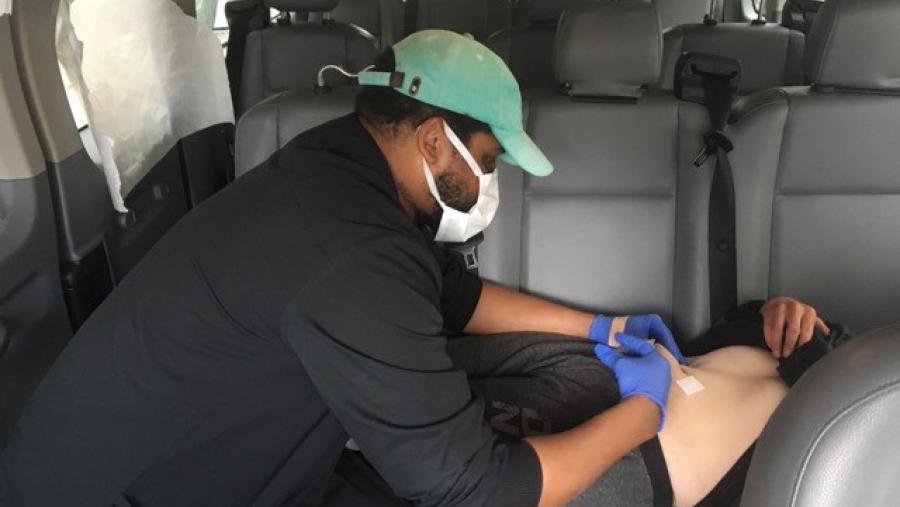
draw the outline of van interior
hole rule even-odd
[[[566,32],[557,31],[561,18],[575,15],[581,0],[152,0],[138,10],[110,0],[0,0],[0,450],[35,387],[80,325],[179,218],[264,161],[302,131],[353,111],[357,85],[351,74],[371,65],[380,51],[416,31],[437,27],[471,35],[502,57],[519,82],[525,102],[526,130],[557,168],[553,176],[538,179],[506,165],[499,169],[502,206],[480,245],[466,245],[469,265],[487,279],[579,307],[619,314],[658,313],[684,343],[703,333],[729,303],[790,294],[866,337],[808,373],[816,379],[793,390],[764,430],[744,492],[744,506],[893,505],[900,452],[900,73],[900,1],[879,0],[653,0],[655,16],[605,19],[584,15]],[[319,72],[330,64],[346,70]]]

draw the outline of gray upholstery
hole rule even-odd
[[[587,309],[612,313],[657,312],[672,322],[678,335],[686,339],[701,333],[709,325],[705,240],[706,210],[704,192],[711,180],[711,166],[698,170],[689,163],[701,145],[702,133],[708,126],[705,110],[700,105],[680,103],[669,93],[648,94],[632,104],[576,102],[564,95],[536,91],[529,95],[527,130],[556,166],[556,172],[548,178],[533,178],[513,166],[500,168],[501,207],[480,250],[481,273],[485,278]]]
[[[339,4],[340,0],[264,0],[268,7],[283,11],[296,12],[327,12],[332,10]]]
[[[418,30],[433,28],[445,29],[461,33],[469,33],[477,40],[484,41],[493,33],[511,26],[512,9],[510,0],[418,0],[418,15],[416,25]]]
[[[848,324],[857,331],[900,322],[898,299],[900,292],[900,147],[895,135],[900,129],[900,98],[886,96],[816,93],[806,88],[778,89],[748,97],[737,112],[737,123],[727,131],[736,146],[730,157],[734,173],[737,211],[738,286],[741,299],[761,299],[785,294],[807,301],[829,318]]]
[[[514,27],[494,33],[488,38],[486,45],[503,58],[517,79],[521,89],[540,88],[548,89],[555,87],[553,50],[558,21],[563,11],[571,4],[582,2],[585,0],[521,0],[517,6],[515,16],[525,19],[524,25]]]
[[[243,71],[240,102],[240,113],[266,98],[281,91],[296,88],[313,89],[319,69],[327,64],[338,64],[353,72],[357,71],[373,62],[376,52],[377,43],[368,35],[351,26],[340,23],[310,23],[303,22],[287,26],[276,26],[252,32],[248,35]],[[327,83],[332,84],[347,84],[351,81],[333,71],[327,75]]]
[[[557,82],[566,84],[571,95],[635,97],[639,95],[643,86],[655,83],[659,77],[662,46],[659,23],[654,4],[636,2],[632,3],[589,3],[573,5],[563,14],[558,31],[555,49],[555,69]]]
[[[813,25],[818,12],[823,4],[823,0],[787,0],[782,8],[781,21],[782,26],[808,34]]]
[[[564,11],[570,6],[577,3],[582,3],[586,0],[520,0],[515,9],[521,9],[523,15],[530,21],[534,23],[551,23],[555,24],[559,19]]]
[[[392,45],[403,37],[403,22],[404,0],[341,0],[338,6],[331,10],[331,18],[338,21],[352,24],[365,30],[380,42],[380,47],[385,48]],[[323,13],[314,13],[310,15],[310,21],[319,21],[323,19]]]
[[[778,295],[790,295],[808,302],[829,318],[849,325],[857,331],[900,323],[900,262],[900,147],[896,134],[900,129],[900,96],[888,94],[891,73],[896,75],[896,52],[888,52],[856,67],[858,74],[846,75],[834,66],[860,47],[858,40],[877,41],[898,38],[895,25],[878,21],[897,19],[900,3],[881,0],[828,0],[819,18],[808,51],[829,67],[821,73],[835,84],[871,87],[853,92],[827,93],[827,89],[800,87],[769,90],[743,99],[734,112],[735,124],[727,131],[736,146],[730,157],[735,179],[737,218],[738,284],[740,299],[762,299]],[[828,26],[837,28],[821,57],[822,37],[829,38]],[[857,40],[844,34],[848,26],[857,27]],[[855,24],[860,19],[868,21],[865,26]]]
[[[706,191],[711,180],[711,163],[698,170],[689,163],[702,144],[702,134],[708,127],[707,113],[702,106],[678,102],[669,92],[649,93],[625,102],[572,97],[549,90],[533,90],[526,94],[527,131],[557,167],[553,176],[535,179],[512,167],[502,166],[500,172],[501,207],[480,250],[481,275],[500,283],[588,309],[614,313],[657,312],[673,323],[678,335],[688,340],[706,329],[709,323],[706,265]],[[639,28],[628,43],[645,48],[659,40],[659,31],[651,5],[616,4],[570,9],[563,17],[578,26],[576,34],[592,34],[588,38],[560,36],[556,43],[586,45],[603,54],[609,49],[594,42],[599,28],[630,25]],[[623,64],[596,69],[605,84],[622,82],[618,73],[631,77],[633,72]],[[608,86],[574,88],[573,92],[622,95],[621,89],[611,93]],[[583,63],[571,58],[571,65],[585,67],[598,60],[585,51]],[[652,82],[656,65],[648,61],[645,73]],[[646,51],[645,58],[659,60],[659,52]],[[640,94],[636,86],[627,93]],[[564,45],[557,52],[571,52]]]
[[[701,22],[709,11],[710,7],[710,0],[653,0],[656,5],[661,26],[665,30],[675,26],[691,23]]]
[[[744,23],[720,23],[714,26],[695,24],[679,26],[668,31],[664,37],[664,54],[662,75],[656,87],[662,89],[673,89],[675,68],[678,58],[685,52],[697,52],[738,59],[742,68],[742,79],[739,94],[747,94],[773,87],[799,85],[804,84],[803,73],[804,36],[801,32],[785,28],[776,24],[754,26]]]
[[[900,92],[900,37],[897,32],[900,25],[900,4],[895,0],[830,0],[823,5],[809,37],[808,49],[806,54],[805,71],[810,82],[822,86],[895,92]]]
[[[854,339],[813,366],[791,390],[770,419],[756,447],[744,490],[741,507],[840,507],[851,506],[882,507],[895,506],[900,495],[900,434],[897,429],[900,418],[900,328],[886,328]]]
[[[258,104],[246,112],[241,118],[236,127],[235,165],[235,177],[240,177],[263,162],[292,139],[299,133],[353,111],[357,87],[335,87],[328,93],[317,93],[304,89],[293,90],[276,95]]]

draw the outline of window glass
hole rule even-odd
[[[214,31],[224,46],[227,42],[228,38],[229,29],[225,12],[225,6],[230,0],[196,0],[196,17],[200,22]],[[270,9],[270,18],[274,18],[278,15],[278,11],[274,9]]]

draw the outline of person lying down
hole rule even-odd
[[[755,442],[772,414],[795,381],[812,364],[850,337],[843,326],[829,323],[830,334],[819,332],[787,359],[775,359],[765,344],[760,314],[744,306],[730,313],[720,324],[682,349],[688,364],[682,366],[662,345],[653,345],[670,364],[672,376],[665,425],[656,437],[629,453],[568,506],[573,507],[636,506],[720,507],[738,504]],[[489,337],[464,337],[449,341],[448,351],[456,364],[468,373],[473,390],[485,399],[487,419],[495,430],[512,438],[566,431],[619,402],[619,393],[615,375],[594,357],[593,344],[571,337],[539,333],[519,333]]]

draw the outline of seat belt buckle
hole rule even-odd
[[[479,266],[479,260],[477,248],[484,240],[484,236],[482,232],[463,243],[446,243],[446,247],[458,255],[462,257],[463,263],[468,272],[477,273]]]
[[[727,154],[734,150],[734,146],[732,142],[725,133],[719,130],[708,132],[704,137],[705,145],[693,160],[693,165],[699,168],[707,161],[710,156],[718,151],[718,149],[722,149]]]
[[[477,245],[472,245],[472,247],[460,252],[462,255],[466,269],[471,272],[477,272],[479,267],[478,254],[477,249]]]
[[[709,158],[710,154],[707,147],[704,146],[694,158],[692,163],[695,167],[699,168],[703,166]]]

